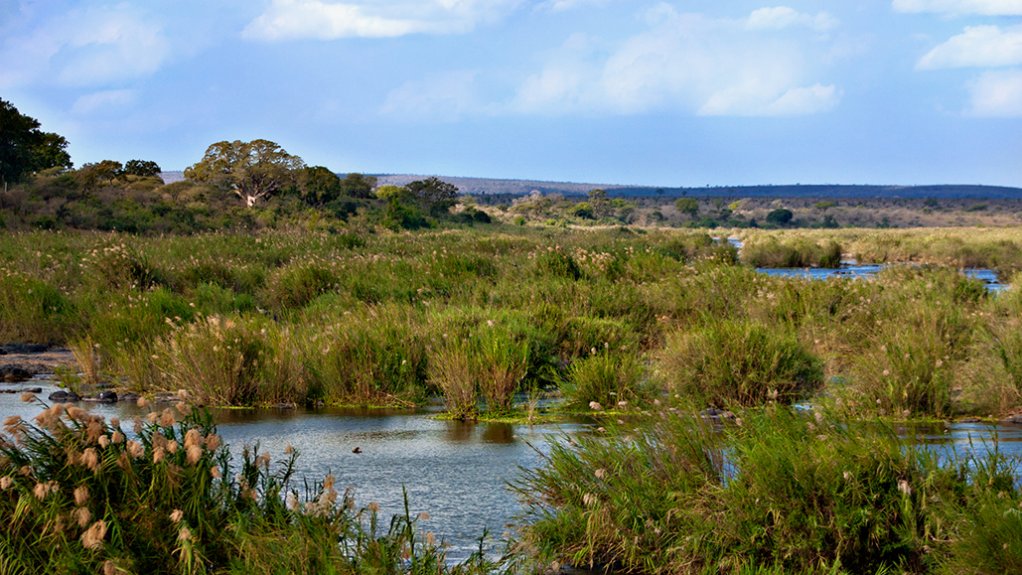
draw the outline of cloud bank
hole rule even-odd
[[[806,56],[806,44],[815,41],[796,33],[796,27],[818,32],[838,26],[837,20],[825,13],[809,15],[784,7],[756,10],[743,20],[713,18],[698,14],[680,13],[665,4],[645,14],[648,28],[609,48],[601,46],[599,40],[579,35],[573,36],[534,73],[528,76],[521,84],[510,107],[516,112],[545,114],[600,113],[633,114],[659,110],[673,110],[707,116],[789,116],[821,113],[834,108],[841,98],[841,89],[813,78],[817,64]]]
[[[1017,15],[1022,15],[1022,1],[1018,0],[893,0],[892,6],[895,11],[906,13],[938,13],[954,15],[966,15],[973,14],[993,16],[1002,15],[1008,16]]]
[[[497,20],[511,11],[519,4],[521,0],[409,0],[334,2],[319,0],[273,0],[270,6],[245,27],[241,35],[250,40],[273,41],[307,39],[330,40],[355,37],[372,38],[391,38],[414,34],[457,34],[470,32],[479,25]]]

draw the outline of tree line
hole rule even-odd
[[[294,224],[303,220],[336,221],[357,217],[394,229],[416,229],[449,220],[472,224],[490,222],[489,216],[471,205],[453,215],[451,211],[459,202],[459,188],[432,176],[403,186],[378,186],[375,177],[349,172],[342,177],[325,166],[310,166],[275,142],[264,139],[215,142],[208,147],[201,159],[184,171],[185,181],[163,184],[160,165],[150,160],[103,160],[74,169],[64,136],[42,131],[38,120],[19,112],[12,103],[0,99],[0,177],[4,189],[0,202],[0,227],[112,229],[134,232],[188,232],[229,228],[248,228]]]

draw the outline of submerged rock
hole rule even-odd
[[[13,364],[6,364],[4,365],[0,365],[0,381],[8,383],[15,383],[25,381],[32,377],[32,373],[28,370],[21,366]]]
[[[33,387],[31,388],[12,388],[0,389],[0,393],[8,394],[23,393],[32,393],[37,394],[42,392],[42,387]]]
[[[100,403],[116,403],[118,400],[118,396],[116,392],[110,391],[102,391],[97,395],[93,397],[87,397],[83,399],[86,401]]]
[[[73,391],[67,390],[59,390],[50,394],[48,398],[50,401],[59,403],[70,402],[76,402],[81,401],[81,397]]]
[[[33,344],[11,343],[0,346],[0,355],[13,354],[33,354],[42,353],[48,350],[49,346],[42,344]]]

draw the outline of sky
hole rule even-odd
[[[1022,186],[1022,0],[685,0],[147,0],[143,2],[68,0],[0,0],[0,97],[68,139],[75,165],[102,160],[154,159],[166,170],[182,169],[198,161],[208,145],[221,140],[270,139],[307,162],[342,172],[425,174],[665,186],[768,184],[981,184]]]

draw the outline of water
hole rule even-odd
[[[865,264],[861,265],[849,263],[837,268],[757,268],[758,272],[773,276],[802,278],[822,280],[834,277],[869,278],[874,276],[882,270],[885,266],[881,264]],[[996,292],[1006,289],[1010,285],[1001,283],[996,272],[989,269],[976,268],[962,270],[963,275],[983,281],[989,291]]]
[[[478,540],[485,530],[498,541],[521,510],[515,495],[507,489],[507,482],[518,476],[519,467],[537,467],[551,442],[584,428],[579,424],[539,425],[535,426],[488,423],[470,424],[435,419],[434,414],[378,410],[293,410],[216,410],[219,432],[237,456],[242,445],[257,445],[276,459],[282,459],[289,444],[299,451],[296,486],[301,493],[303,477],[311,482],[322,480],[329,472],[335,476],[337,490],[352,489],[358,507],[378,502],[385,529],[391,515],[404,513],[402,487],[407,491],[413,517],[427,511],[431,518],[419,524],[449,545],[448,559],[461,561],[478,548]],[[19,394],[0,394],[0,416],[19,415],[29,421],[42,410],[38,404],[21,403]],[[145,411],[125,403],[111,405],[81,403],[92,412],[108,417],[116,416],[126,420]],[[22,387],[43,387],[42,398],[58,388],[44,378],[25,383]]]
[[[435,419],[434,414],[378,410],[337,410],[310,411],[294,410],[216,410],[220,433],[236,453],[244,445],[256,445],[280,460],[289,444],[300,452],[296,477],[316,482],[332,472],[338,489],[353,488],[357,506],[378,502],[383,519],[403,511],[402,487],[407,490],[413,516],[425,510],[431,518],[420,525],[449,544],[448,558],[461,561],[477,548],[478,539],[486,529],[495,540],[500,540],[522,508],[514,495],[505,486],[518,475],[520,467],[539,467],[551,443],[573,433],[585,432],[587,426],[578,423],[533,426],[492,423],[469,424]],[[995,435],[1001,452],[1022,459],[1022,426],[973,423],[909,425],[898,431],[913,440],[948,454],[974,452],[981,454],[993,448]],[[41,411],[39,405],[22,403],[18,394],[0,394],[0,416],[19,415],[29,420]],[[132,404],[103,405],[82,403],[93,412],[107,417],[116,416],[126,419],[144,412]],[[56,388],[51,381],[41,378],[25,383],[22,387],[43,387],[43,398]],[[490,552],[500,551],[491,541]]]

